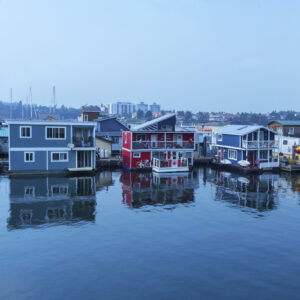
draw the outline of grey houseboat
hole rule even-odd
[[[90,122],[45,121],[9,121],[9,171],[12,173],[40,173],[70,171],[92,171],[95,167],[95,153],[96,149],[95,136],[96,123]]]

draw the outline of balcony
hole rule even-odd
[[[188,160],[189,159],[184,158],[173,160],[167,160],[163,159],[153,158],[153,163],[152,170],[159,173],[162,172],[162,173],[169,172],[180,172],[184,171],[185,172],[189,171]]]
[[[95,141],[93,135],[93,127],[73,127],[73,131],[72,142],[74,145],[74,147],[95,147]]]
[[[165,149],[169,150],[170,149],[194,149],[194,142],[189,142],[185,141],[181,142],[175,141],[159,141],[155,142],[147,141],[136,141],[132,142],[133,146],[133,149],[161,149],[159,150]]]
[[[261,141],[247,141],[243,140],[242,143],[242,148],[249,149],[258,149],[271,148],[277,148],[278,146],[278,141],[273,141],[275,140],[269,141],[265,140]]]

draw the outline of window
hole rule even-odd
[[[137,134],[137,141],[146,141],[146,135],[144,134]]]
[[[119,137],[111,137],[111,142],[114,144],[118,144],[119,142]]]
[[[66,128],[64,127],[46,127],[46,139],[65,139],[66,137],[66,133],[65,135]]]
[[[127,144],[127,133],[125,133],[125,144]]]
[[[288,130],[288,134],[290,135],[294,135],[294,128],[292,127],[291,126]]]
[[[228,158],[233,160],[237,160],[237,150],[235,150],[229,149],[228,152]]]
[[[54,162],[59,162],[68,161],[68,152],[52,152],[51,155],[51,161]]]
[[[161,130],[166,131],[172,131],[172,126],[168,124],[162,124],[161,126]]]
[[[51,185],[51,190],[52,196],[59,195],[67,195],[68,193],[68,185]]]
[[[88,121],[88,115],[84,115],[84,121]]]
[[[176,152],[172,152],[172,159],[175,160],[176,160],[177,156],[177,153]]]
[[[31,198],[35,196],[35,187],[33,186],[25,186],[24,189],[24,197],[27,198]]]
[[[34,156],[34,152],[24,152],[24,162],[34,162],[35,158]]]
[[[260,159],[267,159],[268,157],[268,151],[266,150],[261,150],[260,153]]]
[[[30,138],[33,136],[31,135],[32,127],[30,126],[21,126],[20,129],[20,138]]]
[[[136,152],[134,153],[133,154],[133,158],[140,158],[141,157],[141,153],[140,152]]]
[[[222,134],[218,134],[217,136],[217,140],[220,141],[222,141]]]
[[[288,141],[287,140],[283,140],[283,145],[288,145]]]

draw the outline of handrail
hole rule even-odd
[[[194,149],[194,142],[192,141],[184,141],[180,142],[176,141],[133,141],[132,143],[133,149]]]

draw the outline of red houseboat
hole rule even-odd
[[[136,127],[131,130],[122,133],[122,144],[123,167],[128,170],[141,169],[151,169],[156,172],[182,172],[189,171],[193,164],[194,138],[194,132],[185,130],[186,129],[180,127],[176,128],[176,114],[168,114],[150,121]]]

